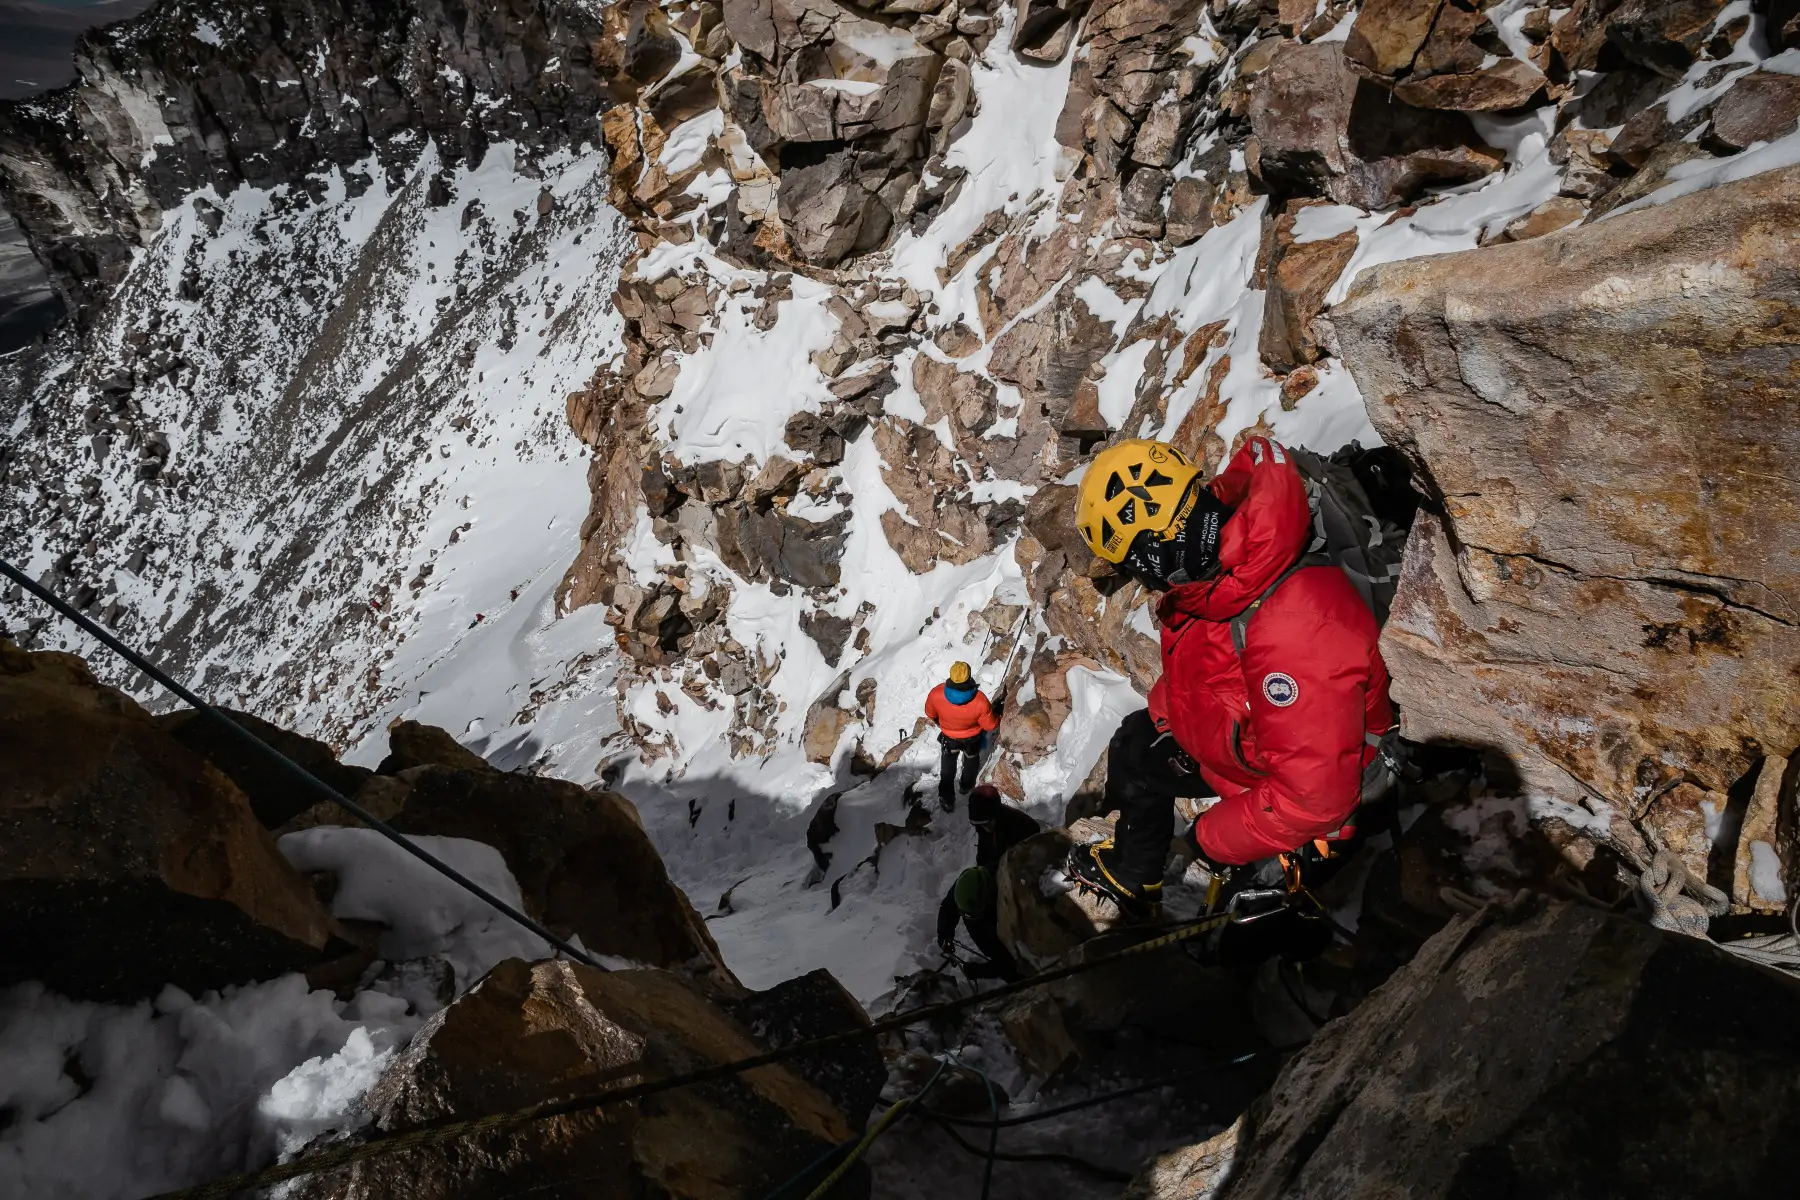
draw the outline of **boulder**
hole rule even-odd
[[[616,793],[587,790],[565,780],[495,771],[424,765],[408,775],[409,790],[391,825],[404,834],[466,838],[498,849],[518,883],[528,913],[562,936],[578,936],[585,950],[653,966],[678,967],[700,977],[729,982],[734,980],[708,930],[682,891],[672,881],[630,802]]]
[[[1310,325],[1323,309],[1326,295],[1351,261],[1360,240],[1354,229],[1325,239],[1302,243],[1291,240],[1295,213],[1285,213],[1277,222],[1277,246],[1267,273],[1267,286],[1259,348],[1265,366],[1278,373],[1287,373],[1317,360],[1323,353]]]
[[[98,682],[80,658],[58,652],[28,653],[0,639],[0,900],[0,985],[35,979],[69,996],[126,1003],[150,997],[172,983],[191,993],[267,978],[315,964],[334,946],[334,923],[301,876],[289,866],[233,781],[164,730],[129,697]]]
[[[154,718],[157,726],[226,775],[246,797],[258,821],[270,830],[276,829],[320,800],[318,793],[295,781],[289,773],[196,710],[186,709]],[[226,709],[227,715],[255,736],[346,797],[353,797],[372,773],[366,768],[341,763],[327,744],[281,728],[247,713]]]
[[[461,770],[483,771],[489,767],[483,757],[464,747],[443,729],[410,720],[397,720],[388,729],[390,750],[377,768],[377,774],[396,775],[405,770],[425,765],[439,765]]]
[[[828,689],[809,709],[803,726],[802,747],[807,761],[822,765],[830,765],[845,730],[858,721],[857,714],[840,706],[837,698],[842,687]]]
[[[1530,792],[1578,803],[1597,797],[1628,815],[1678,780],[1724,794],[1767,753],[1786,754],[1800,743],[1794,684],[1800,670],[1800,477],[1791,467],[1800,451],[1800,242],[1788,235],[1800,218],[1800,169],[1786,167],[1640,211],[1522,242],[1371,268],[1332,314],[1342,353],[1383,439],[1404,451],[1444,510],[1416,524],[1383,645],[1408,738],[1486,747],[1509,760]]]
[[[1704,940],[1665,933],[1584,905],[1541,904],[1504,914],[1491,909],[1458,918],[1426,944],[1417,957],[1346,1017],[1328,1023],[1243,1116],[1233,1167],[1216,1200],[1354,1200],[1401,1195],[1420,1200],[1498,1196],[1772,1196],[1786,1194],[1800,1168],[1800,1144],[1790,1134],[1800,1115],[1800,981],[1735,959]]]
[[[756,59],[726,74],[731,107],[753,148],[767,157],[780,179],[776,199],[781,231],[793,253],[805,261],[828,266],[881,245],[892,230],[918,177],[919,162],[928,150],[927,120],[958,121],[969,100],[969,89],[957,87],[958,72],[952,71],[935,106],[944,58],[919,41],[905,25],[879,22],[833,0],[746,0],[725,7],[724,26]]]
[[[1171,188],[1164,228],[1165,237],[1174,245],[1183,246],[1199,239],[1213,224],[1211,208],[1218,189],[1199,178],[1190,176],[1177,179]]]
[[[1429,111],[1400,102],[1374,83],[1359,78],[1345,63],[1343,43],[1285,43],[1277,50],[1250,93],[1249,114],[1256,143],[1255,169],[1269,188],[1292,195],[1326,195],[1339,202],[1366,208],[1388,207],[1414,197],[1426,187],[1479,179],[1502,166],[1504,155],[1482,144],[1464,115]]]
[[[1479,66],[1472,70],[1412,76],[1395,86],[1393,94],[1400,101],[1419,108],[1471,112],[1494,112],[1524,107],[1543,91],[1548,81],[1543,72],[1531,64],[1508,56],[1486,66]]]
[[[1042,883],[1046,872],[1063,864],[1073,841],[1064,829],[1048,829],[1009,849],[1000,863],[997,882],[997,927],[1001,938],[1020,965],[1036,970],[1056,961],[1099,932],[1090,914],[1066,892],[1046,896]]]
[[[1349,61],[1373,76],[1391,79],[1408,72],[1431,33],[1433,25],[1446,0],[1368,0],[1358,12],[1344,45],[1344,52]]]
[[[313,1200],[406,1195],[419,1198],[518,1195],[558,1198],[757,1200],[853,1132],[851,1124],[824,1093],[784,1066],[776,1065],[624,1104],[534,1122],[371,1159],[293,1184],[294,1194]],[[654,970],[603,972],[563,961],[503,961],[460,999],[430,1019],[362,1101],[370,1133],[389,1133],[430,1121],[510,1111],[546,1100],[684,1072],[761,1053],[768,1049],[681,976]]]
[[[844,551],[849,515],[846,511],[818,523],[789,515],[781,509],[739,504],[718,509],[718,524],[721,552],[727,564],[749,579],[777,579],[801,587],[836,587],[840,576],[839,562]]]
[[[1021,57],[1041,63],[1059,62],[1069,47],[1081,18],[1089,6],[1089,0],[1020,0],[1019,16],[1012,33],[1011,48]]]
[[[893,205],[889,204],[893,178],[885,169],[861,159],[854,149],[844,149],[784,171],[778,196],[779,213],[791,245],[803,259],[828,266],[856,253],[874,249],[885,240],[894,222]]]
[[[1712,33],[1716,19],[1729,0],[1625,0],[1610,13],[1605,26],[1606,39],[1628,60],[1677,80],[1693,62]]]
[[[859,1003],[830,972],[822,968],[741,998],[726,997],[719,1002],[756,1040],[775,1050],[869,1026],[871,1019]],[[861,1127],[879,1098],[889,1074],[874,1037],[795,1056],[787,1061],[786,1068],[820,1089],[855,1127]]]
[[[1035,1074],[1050,1076],[1076,1062],[1102,1064],[1115,1071],[1167,1071],[1185,1058],[1215,1063],[1261,1046],[1246,991],[1228,969],[1200,965],[1178,945],[1130,957],[1017,995],[999,1011],[1000,1022],[1023,1063]],[[1058,967],[1081,964],[1154,936],[1156,929],[1122,927],[1085,941],[1053,964]]]
[[[1742,77],[1713,106],[1709,139],[1728,152],[1740,151],[1755,142],[1772,141],[1792,132],[1800,121],[1800,76],[1757,70]]]

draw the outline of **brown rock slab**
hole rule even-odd
[[[1543,72],[1528,62],[1508,57],[1488,67],[1462,72],[1410,77],[1395,86],[1393,95],[1401,101],[1419,108],[1472,112],[1496,112],[1527,106],[1543,90],[1548,82]]]
[[[1271,189],[1294,196],[1320,195],[1365,208],[1389,207],[1418,195],[1427,186],[1478,179],[1501,167],[1505,156],[1483,144],[1462,114],[1414,108],[1348,69],[1342,43],[1282,44],[1250,92],[1249,115],[1258,148],[1253,168]]]
[[[1744,76],[1714,104],[1708,137],[1730,151],[1741,150],[1756,142],[1772,141],[1791,132],[1800,121],[1800,77],[1766,71],[1756,71]]]
[[[841,708],[837,702],[837,692],[828,688],[828,693],[815,702],[809,710],[803,727],[802,748],[808,761],[822,765],[830,765],[843,732],[859,719],[854,712]]]
[[[378,774],[393,775],[414,767],[429,765],[440,765],[462,770],[489,770],[486,760],[461,745],[447,731],[412,720],[398,720],[388,727],[390,750],[377,769]]]
[[[1545,235],[1578,223],[1586,216],[1587,206],[1577,198],[1558,196],[1546,201],[1527,214],[1507,224],[1504,231],[1510,241],[1523,241]]]
[[[1446,522],[1426,517],[1416,526],[1383,645],[1409,736],[1491,747],[1511,758],[1530,788],[1575,802],[1595,793],[1625,813],[1661,783],[1682,777],[1707,791],[1726,792],[1764,753],[1800,745],[1800,709],[1793,701],[1800,656],[1800,478],[1790,467],[1800,450],[1800,243],[1787,234],[1800,217],[1800,169],[1786,167],[1641,211],[1523,242],[1371,269],[1332,315],[1343,353],[1384,439],[1403,450],[1445,500]]]
[[[1190,176],[1176,180],[1170,190],[1168,208],[1164,228],[1165,237],[1175,246],[1187,245],[1199,239],[1213,225],[1211,208],[1218,189],[1199,178]]]
[[[673,883],[630,802],[616,793],[587,790],[566,781],[538,776],[427,765],[408,773],[409,789],[391,824],[403,834],[466,838],[498,849],[518,883],[528,913],[563,936],[578,935],[587,951],[660,967],[679,967],[693,975],[729,982],[733,979],[707,929],[682,891]]]
[[[155,717],[156,725],[225,774],[243,792],[260,824],[274,830],[321,800],[319,796],[270,759],[193,709]],[[225,710],[236,723],[346,797],[353,797],[372,773],[368,769],[340,763],[331,748],[324,743],[280,728],[249,713]]]
[[[64,653],[27,653],[0,639],[0,985],[34,979],[65,995],[126,1003],[153,996],[170,982],[192,993],[271,977],[317,963],[333,942],[334,924],[301,876],[283,859],[242,793],[227,776],[166,732],[126,695],[98,682],[81,659]]]
[[[1285,242],[1269,267],[1263,323],[1259,339],[1259,351],[1265,365],[1277,373],[1286,373],[1316,361],[1323,353],[1311,329],[1311,322],[1324,308],[1325,298],[1351,260],[1360,241],[1354,229],[1329,238],[1303,243]],[[1284,214],[1280,221],[1285,224],[1286,236],[1291,238],[1294,214]]]
[[[1227,1129],[1201,1142],[1161,1152],[1142,1168],[1127,1187],[1122,1200],[1211,1200],[1229,1174],[1236,1152],[1241,1123],[1235,1123]]]
[[[577,1197],[752,1200],[774,1189],[826,1149],[852,1135],[852,1125],[822,1091],[779,1064],[658,1096],[369,1159],[346,1169],[306,1178],[295,1186],[295,1195],[315,1199],[405,1195],[419,1198],[529,1195],[571,1200]],[[363,1101],[375,1135],[434,1121],[509,1111],[568,1094],[599,1091],[761,1054],[768,1048],[682,977],[653,969],[604,973],[563,961],[528,963],[515,959],[499,964],[464,996],[429,1020]]]
[[[1672,78],[1678,78],[1695,59],[1711,34],[1717,17],[1728,0],[1625,0],[1612,11],[1605,24],[1605,37],[1627,59]]]
[[[1407,72],[1427,39],[1445,0],[1369,0],[1359,11],[1343,49],[1350,61],[1374,76],[1392,78]]]
[[[1423,1200],[1489,1195],[1550,1196],[1628,1195],[1665,1200],[1700,1195],[1781,1195],[1800,1163],[1791,1129],[1800,1116],[1800,981],[1739,961],[1702,939],[1662,933],[1637,921],[1582,906],[1551,904],[1507,914],[1489,910],[1455,919],[1390,980],[1347,1016],[1328,1023],[1243,1117],[1231,1173],[1216,1200],[1366,1200],[1397,1195]]]

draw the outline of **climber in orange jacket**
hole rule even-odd
[[[974,787],[986,734],[996,729],[999,721],[999,712],[974,682],[969,664],[959,661],[952,664],[947,680],[932,690],[925,703],[925,716],[939,728],[939,741],[942,748],[939,788],[940,805],[946,811],[954,810],[956,791],[968,792]],[[959,756],[961,760],[960,782],[957,769]]]

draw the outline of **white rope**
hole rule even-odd
[[[1702,938],[1708,937],[1709,918],[1730,912],[1730,901],[1726,894],[1693,875],[1676,853],[1665,848],[1658,850],[1652,863],[1640,876],[1638,897],[1653,927]]]

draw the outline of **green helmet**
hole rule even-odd
[[[955,883],[953,891],[954,903],[960,912],[968,916],[979,917],[986,914],[992,906],[994,898],[994,882],[992,873],[988,868],[977,866],[968,869],[961,873]]]

